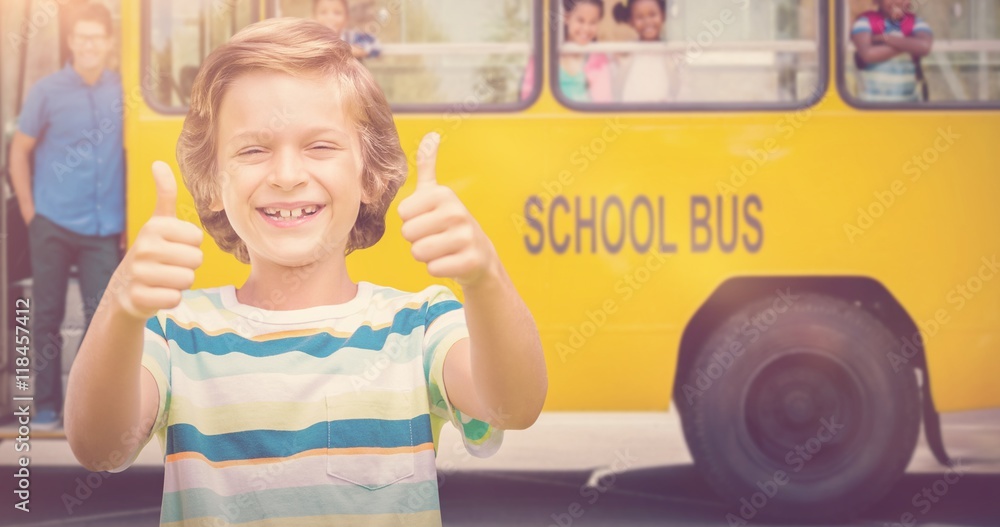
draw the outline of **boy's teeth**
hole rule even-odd
[[[298,218],[308,214],[315,214],[318,210],[318,206],[310,206],[308,207],[293,209],[287,209],[265,208],[264,211],[267,215],[283,218],[289,218],[293,217]]]

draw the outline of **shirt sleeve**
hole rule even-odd
[[[163,315],[158,315],[148,319],[144,332],[144,345],[141,363],[143,368],[149,371],[156,383],[158,394],[158,406],[155,419],[148,435],[136,438],[138,445],[131,457],[120,467],[109,472],[115,473],[124,471],[134,463],[140,453],[153,437],[158,437],[161,447],[165,446],[167,413],[170,393],[170,350],[164,327],[164,320]]]
[[[872,29],[870,21],[867,16],[862,15],[855,21],[852,27],[851,34],[866,33],[871,33]]]
[[[463,306],[449,289],[442,286],[435,286],[426,290],[431,298],[426,302],[425,329],[423,344],[425,370],[432,418],[448,421],[461,433],[466,450],[475,457],[490,457],[498,451],[503,439],[503,431],[486,422],[474,419],[464,415],[450,403],[443,377],[444,363],[447,355],[455,343],[469,337]]]
[[[47,119],[46,96],[41,86],[37,85],[30,90],[28,95],[21,110],[18,122],[18,129],[22,133],[36,139],[40,138],[46,127]]]
[[[915,23],[913,34],[922,32],[927,33],[933,35],[933,31],[927,22],[921,18],[917,17]]]
[[[357,32],[352,35],[352,45],[356,46],[364,50],[366,53],[367,58],[378,58],[381,53],[381,46],[377,38],[373,35],[361,32]]]

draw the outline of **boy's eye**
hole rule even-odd
[[[256,154],[263,153],[263,150],[255,148],[250,148],[252,149],[247,149],[239,152],[237,156],[247,156]]]

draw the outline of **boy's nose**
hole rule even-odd
[[[280,155],[279,153],[274,169],[270,174],[268,178],[268,183],[272,186],[284,190],[291,190],[298,186],[305,184],[308,178],[302,162],[297,156],[291,155]]]

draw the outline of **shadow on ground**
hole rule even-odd
[[[442,510],[446,526],[556,525],[560,527],[649,525],[728,526],[727,513],[739,515],[738,508],[730,508],[717,499],[690,464],[632,470],[604,480],[606,490],[586,486],[591,472],[548,472],[492,471],[441,473]],[[121,474],[93,474],[83,470],[63,467],[32,468],[30,514],[13,509],[11,476],[0,478],[0,495],[5,496],[0,516],[1,525],[136,527],[156,527],[162,488],[162,468],[135,467]],[[944,472],[936,474],[906,474],[885,499],[851,525],[895,527],[908,512],[918,525],[994,527],[1000,525],[1000,474],[966,474],[947,486],[946,492],[934,502],[921,495],[925,489],[941,491]],[[770,525],[754,517],[748,525]],[[14,472],[14,467],[2,467],[3,473]]]

